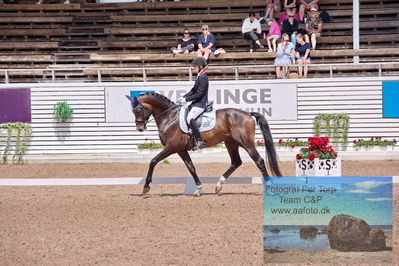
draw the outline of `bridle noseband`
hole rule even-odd
[[[133,115],[138,108],[141,107],[140,112],[141,110],[141,115],[144,119],[145,115],[145,110],[147,110],[149,111],[141,102],[139,99],[140,98],[137,98],[138,102],[138,105],[136,107],[132,108]],[[147,119],[139,120],[141,119],[135,119],[135,122],[136,124],[145,126],[148,122],[150,115],[149,115]]]

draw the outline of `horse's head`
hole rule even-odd
[[[142,132],[146,130],[146,126],[150,117],[152,113],[151,108],[150,110],[148,105],[146,108],[146,104],[141,102],[140,97],[139,99],[140,96],[132,98],[131,97],[126,95],[126,97],[130,100],[131,104],[132,111],[135,117],[136,129],[140,132]]]

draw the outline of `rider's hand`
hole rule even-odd
[[[187,103],[186,99],[183,97],[179,97],[181,98],[178,98],[177,102],[183,104]]]

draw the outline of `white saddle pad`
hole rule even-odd
[[[202,121],[201,125],[199,129],[200,132],[212,130],[215,126],[216,122],[216,112],[215,108],[212,108],[212,111],[203,113],[202,116]],[[189,106],[182,106],[180,109],[179,122],[181,130],[185,133],[191,133],[191,131],[188,126],[185,120],[185,114],[188,107]]]

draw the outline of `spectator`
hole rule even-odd
[[[288,19],[283,22],[282,29],[282,33],[284,33],[288,34],[289,37],[290,35],[291,41],[295,47],[296,41],[296,34],[298,30],[299,26],[299,22],[294,19],[294,14],[290,12],[289,14],[288,12]]]
[[[195,40],[191,39],[190,32],[186,27],[183,31],[183,35],[182,39],[179,40],[178,43],[177,47],[173,47],[172,46],[171,51],[173,54],[184,53],[189,53],[194,52],[195,48]]]
[[[294,20],[298,21],[299,22],[300,22],[299,15],[298,13],[294,13],[290,11],[286,11],[288,12],[281,12],[279,17],[278,20],[279,25],[283,26],[284,21],[288,19],[288,13],[293,13],[294,15]]]
[[[304,20],[304,18],[305,12],[311,9],[318,9],[318,4],[319,0],[300,0],[300,4],[299,11],[300,21],[303,22]]]
[[[216,40],[215,36],[211,33],[210,33],[208,25],[203,25],[202,28],[202,32],[203,33],[198,36],[198,46],[197,55],[202,57],[206,60],[208,60],[210,54],[214,52],[216,49],[215,44]]]
[[[288,19],[288,13],[293,13],[294,15],[294,19],[299,22],[300,22],[299,15],[298,13],[294,13],[294,12],[287,10],[289,11],[283,12],[282,11],[279,17],[279,24],[282,25],[285,20]]]
[[[297,0],[284,0],[284,8],[287,13],[290,12],[294,13],[295,14],[297,10],[297,6],[296,4]]]
[[[310,57],[309,57],[311,45],[307,42],[305,42],[305,39],[303,34],[299,33],[296,36],[296,42],[297,42],[295,50],[295,56],[297,59],[297,63],[300,65],[304,65],[303,67],[298,65],[298,69],[299,77],[302,77],[307,78],[308,68],[309,67],[305,64],[310,64]]]
[[[260,37],[262,32],[260,23],[259,22],[255,17],[255,13],[253,12],[249,12],[249,17],[244,20],[242,26],[242,33],[244,38],[248,40],[250,40],[250,52],[252,52],[254,48],[255,44],[257,44],[259,48],[264,48],[264,46],[260,43],[259,38]]]
[[[274,12],[279,12],[281,9],[280,0],[266,0],[266,6],[265,17],[268,18],[274,18]]]
[[[267,19],[267,24],[269,27],[269,31],[266,37],[268,45],[268,52],[276,52],[276,44],[277,40],[281,37],[281,31],[279,26],[277,22],[274,20],[270,18]],[[273,46],[273,50],[272,48]]]
[[[295,57],[294,53],[295,49],[294,45],[290,42],[290,38],[287,34],[283,34],[281,43],[278,44],[277,53],[276,58],[274,62],[276,66],[276,70],[277,78],[279,79],[283,78],[283,74],[281,70],[281,66],[283,66],[285,70],[284,76],[285,78],[288,74],[288,69],[287,65],[294,63]]]
[[[308,22],[306,23],[305,28],[306,31],[310,38],[312,49],[315,50],[316,48],[316,38],[320,37],[321,35],[322,30],[323,26],[323,22],[319,16],[319,12],[315,9],[311,9],[308,13],[310,18]]]

